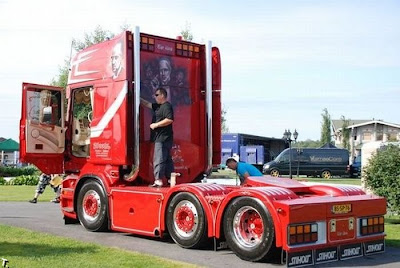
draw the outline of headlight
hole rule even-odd
[[[267,169],[271,166],[269,164],[265,164],[263,167],[263,169]]]

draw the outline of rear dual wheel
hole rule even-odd
[[[170,235],[175,242],[180,246],[184,248],[199,248],[203,246],[208,239],[207,232],[207,226],[205,214],[201,204],[197,198],[193,194],[182,192],[173,197],[168,206],[167,217],[167,228]]]
[[[232,202],[227,208],[224,217],[224,232],[227,243],[231,250],[239,257],[244,260],[251,261],[259,261],[271,258],[275,252],[275,236],[273,222],[271,215],[262,203],[257,199],[246,197],[241,197],[232,201]]]

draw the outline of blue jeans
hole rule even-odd
[[[153,163],[154,169],[154,176],[155,180],[161,179],[162,180],[165,176],[168,180],[169,179],[174,169],[173,163],[170,152],[171,149],[173,144],[173,143],[172,139],[171,141],[161,142],[155,142],[154,151]]]

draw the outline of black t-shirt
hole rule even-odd
[[[166,118],[173,120],[174,120],[174,117],[172,105],[168,102],[166,102],[162,104],[152,103],[152,108],[154,112],[153,121],[153,123],[157,123],[161,121]],[[153,139],[152,140],[156,142],[163,142],[173,140],[173,131],[172,124],[168,124],[170,125],[163,127],[159,127],[153,130],[152,131],[152,135]]]

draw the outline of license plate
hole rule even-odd
[[[328,237],[329,241],[341,241],[345,240],[354,239],[356,234],[355,221],[353,217],[348,218],[332,219],[329,222],[328,233]]]
[[[335,214],[343,214],[351,212],[352,208],[351,204],[341,204],[339,205],[333,205],[332,208],[332,213]]]

